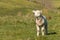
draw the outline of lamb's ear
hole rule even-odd
[[[35,13],[35,10],[31,11],[34,13]]]
[[[31,11],[34,13],[35,11],[36,10]]]

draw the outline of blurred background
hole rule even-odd
[[[60,0],[0,0],[0,40],[60,40]],[[48,22],[48,29],[49,35],[43,36],[44,37],[41,36],[37,38],[36,35],[36,31],[35,20],[34,16],[32,12],[32,10],[42,10],[43,12],[43,16],[44,14],[47,18]]]

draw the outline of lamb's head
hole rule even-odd
[[[42,10],[33,10],[34,16],[37,17],[42,15]]]

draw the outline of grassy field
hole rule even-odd
[[[60,40],[60,11],[59,13],[60,9],[56,9],[60,7],[60,3],[59,5],[60,1],[58,0],[59,1],[55,0],[53,2],[54,8],[57,8],[54,10],[58,10],[56,12],[50,11],[49,10],[48,14],[44,14],[52,17],[50,18],[52,19],[48,20],[48,29],[49,35],[42,36],[38,37],[36,37],[36,31],[35,20],[34,16],[32,12],[33,9],[41,9],[41,5],[36,3],[30,2],[26,0],[0,0],[0,40]],[[37,5],[37,6],[36,7],[36,5]]]

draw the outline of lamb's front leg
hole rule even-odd
[[[45,26],[42,26],[41,31],[42,32],[42,36],[46,35],[45,34]]]
[[[39,36],[40,32],[40,28],[37,24],[36,26],[37,30],[37,36]]]

